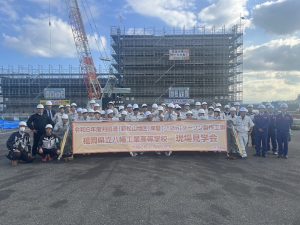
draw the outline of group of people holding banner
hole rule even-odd
[[[247,155],[246,149],[250,138],[252,145],[256,150],[255,156],[261,157],[265,157],[268,150],[272,149],[274,155],[278,155],[279,158],[288,158],[288,145],[290,130],[293,120],[291,116],[287,112],[288,106],[284,102],[280,107],[280,111],[275,113],[274,108],[271,104],[258,106],[258,110],[253,110],[253,105],[249,105],[245,108],[240,106],[238,102],[233,104],[233,106],[225,105],[224,107],[219,103],[208,106],[207,102],[196,102],[192,109],[189,103],[181,105],[170,103],[154,104],[150,106],[143,104],[140,108],[138,104],[127,104],[126,107],[121,105],[115,108],[113,101],[108,103],[106,110],[102,110],[100,105],[91,99],[87,108],[77,108],[77,104],[73,103],[65,106],[61,105],[56,113],[52,108],[52,104],[49,100],[45,106],[37,104],[37,112],[30,117],[27,122],[20,122],[20,126],[19,131],[13,133],[7,142],[9,152],[7,157],[15,164],[20,160],[30,162],[35,158],[37,154],[41,156],[43,162],[50,161],[62,156],[61,149],[66,145],[66,136],[73,121],[93,121],[106,122],[104,121],[121,122],[153,121],[157,122],[183,120],[227,120],[228,128],[228,138],[229,142],[228,151],[229,155],[239,154],[241,158],[246,159]],[[31,149],[30,136],[25,130],[26,125],[33,133],[33,145]],[[69,157],[73,154],[69,150],[68,153],[64,153],[64,157]],[[165,155],[170,156],[172,152],[165,152]],[[131,156],[137,156],[137,153],[131,153]]]

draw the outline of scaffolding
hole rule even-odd
[[[37,104],[44,99],[44,88],[65,88],[65,100],[70,100],[71,102],[75,102],[80,106],[85,107],[87,102],[87,91],[84,82],[84,77],[81,73],[80,67],[75,67],[71,66],[67,67],[60,66],[54,67],[51,65],[47,67],[39,66],[35,67],[30,65],[29,66],[7,67],[0,67],[0,98],[2,101],[0,103],[2,111],[6,113],[14,113],[19,112],[21,113],[32,112]],[[110,74],[97,74],[101,84],[105,86],[107,79]]]
[[[154,28],[146,29],[111,27],[111,44],[113,61],[112,65],[122,78],[123,86],[131,89],[131,93],[126,96],[128,101],[134,100],[137,104],[145,103],[149,104],[164,101],[168,96],[168,91],[170,87],[184,87],[189,88],[189,97],[197,101],[204,101],[225,103],[238,101],[242,101],[243,97],[243,80],[242,76],[243,70],[243,33],[241,25],[236,25],[228,29],[224,26],[219,29],[202,27],[199,27],[188,30],[184,29],[159,30]],[[186,48],[189,52],[189,59],[181,60],[170,60],[170,50],[182,50]]]

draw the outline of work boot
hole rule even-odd
[[[166,151],[168,152],[164,152],[167,157],[171,156],[172,152],[173,151]]]
[[[131,157],[135,157],[139,154],[135,152],[130,152]]]

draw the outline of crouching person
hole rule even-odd
[[[41,155],[42,159],[43,162],[50,161],[54,159],[55,158],[57,158],[60,153],[60,143],[59,139],[56,135],[52,133],[53,129],[53,127],[51,124],[47,124],[45,128],[46,130],[45,134],[41,136],[41,137],[38,144],[38,153]]]
[[[8,140],[7,141],[7,147],[9,151],[7,157],[10,161],[11,160],[13,166],[17,165],[19,161],[30,162],[34,161],[31,152],[30,140],[30,136],[26,131],[25,133],[26,126],[26,122],[20,122],[19,125],[19,131],[12,133]]]

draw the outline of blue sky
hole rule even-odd
[[[146,27],[167,28],[187,28],[200,25],[220,27],[225,24],[227,28],[238,22],[240,15],[244,16],[245,33],[244,38],[244,102],[251,102],[294,99],[300,92],[300,15],[298,11],[300,4],[300,0],[162,0],[78,0],[80,4],[95,61],[102,69],[108,68],[101,64],[99,58],[101,54],[110,53],[110,26],[119,25],[129,28],[142,28]],[[51,24],[49,28],[49,0],[0,0],[0,47],[1,57],[0,66],[5,66],[32,65],[36,68],[39,64],[47,68],[50,63],[54,67],[72,65],[77,67],[78,61],[70,27],[68,23],[67,9],[64,0],[50,0],[50,10]],[[93,31],[90,27],[84,11],[84,7],[92,12],[97,28]],[[106,51],[102,48],[100,39],[105,47]],[[99,53],[97,46],[101,48]]]

